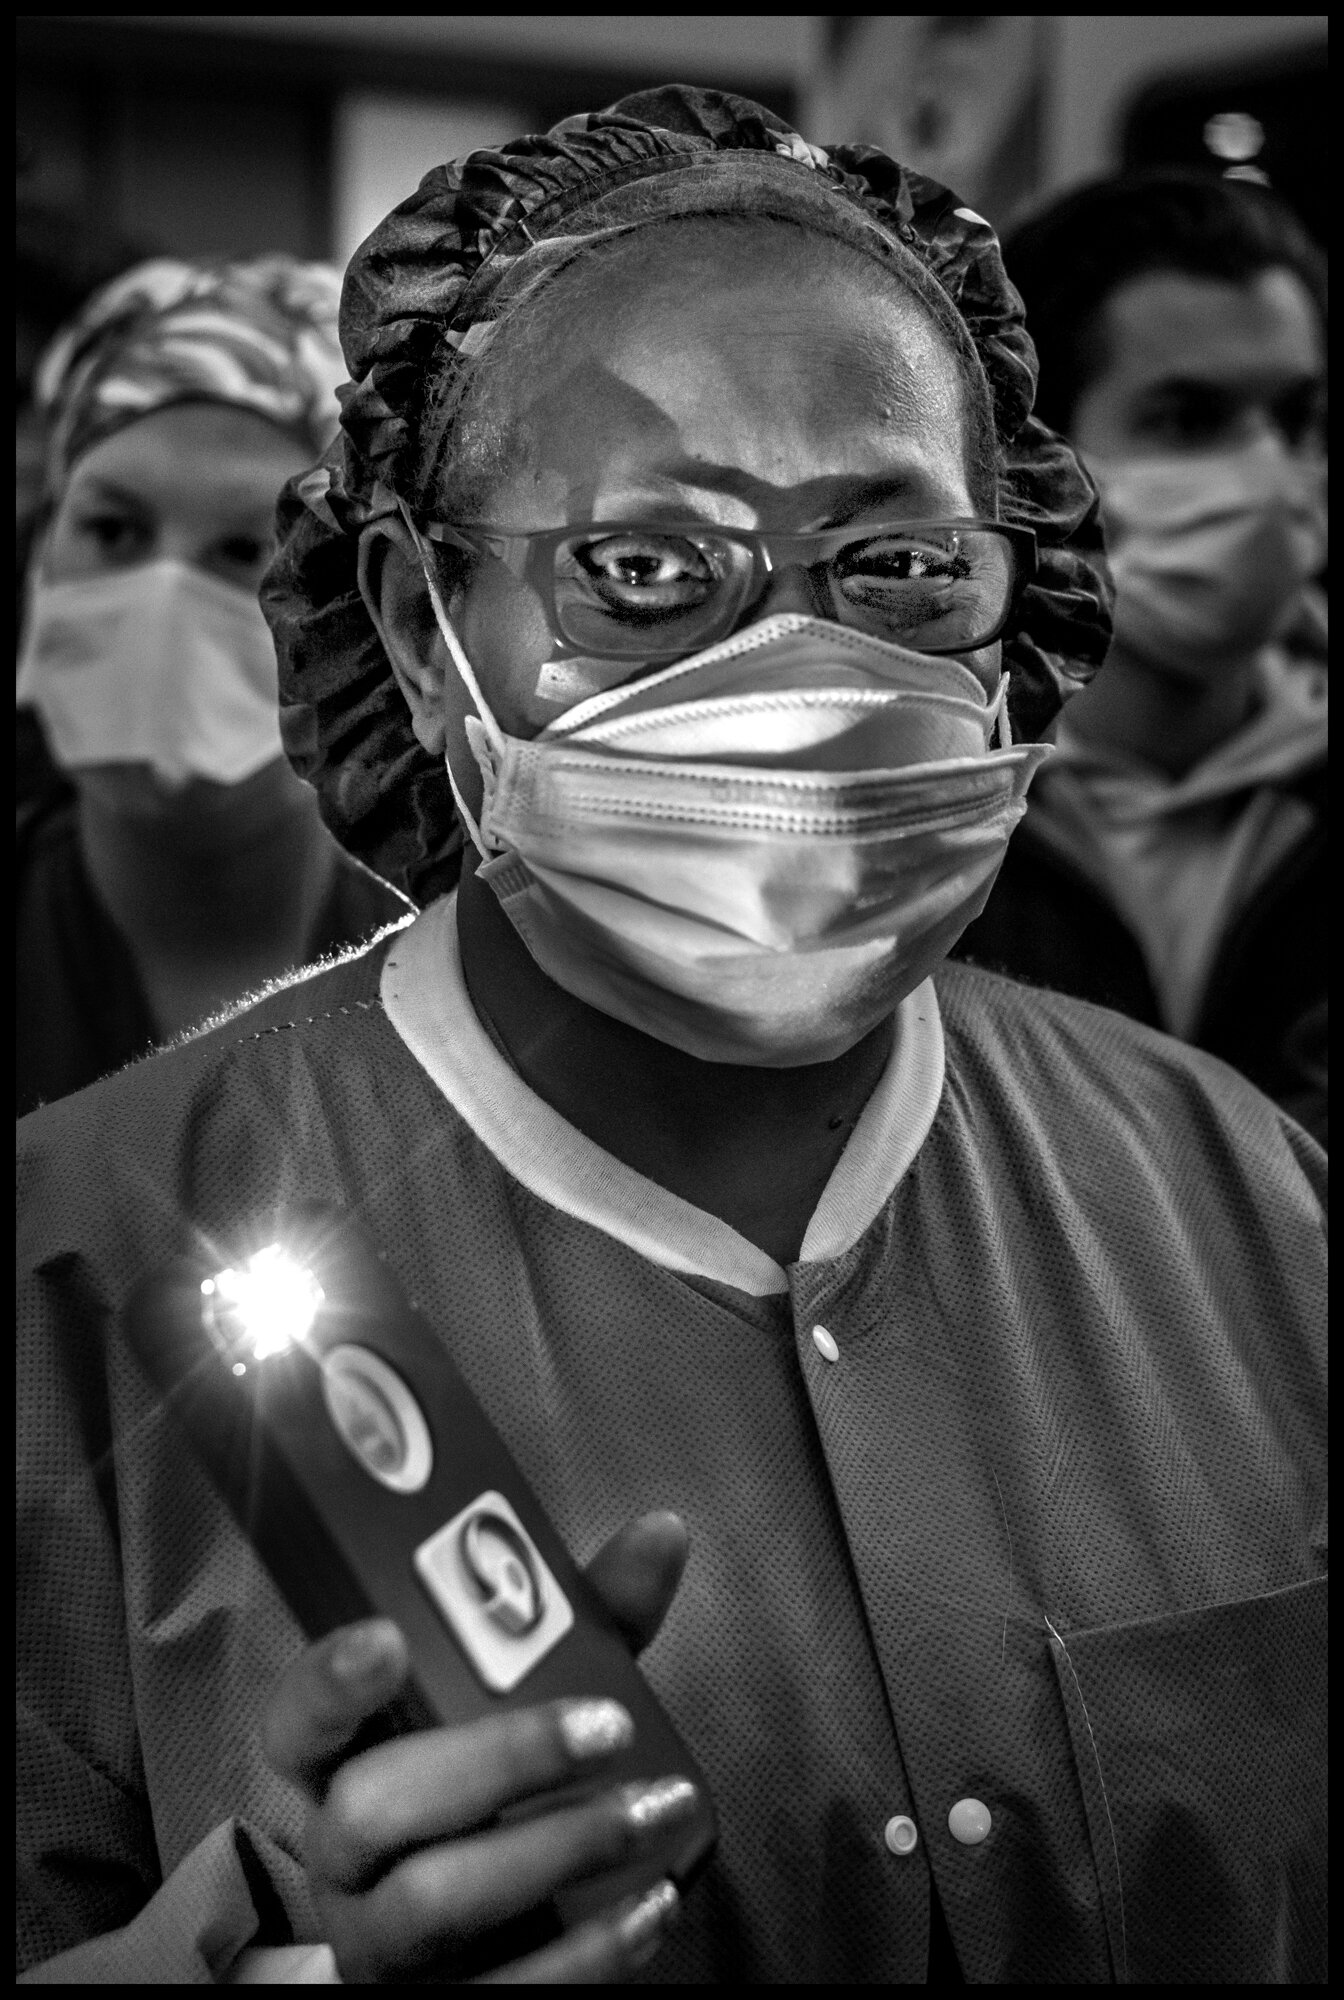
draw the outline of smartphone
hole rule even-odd
[[[445,1348],[357,1217],[312,1202],[274,1213],[230,1259],[186,1256],[153,1273],[136,1289],[125,1315],[129,1342],[309,1637],[375,1614],[395,1619],[409,1643],[412,1684],[393,1716],[400,1729],[466,1723],[500,1709],[572,1696],[616,1698],[634,1718],[635,1740],[587,1789],[676,1774],[693,1780],[703,1805],[637,1866],[573,1888],[555,1900],[566,1926],[668,1875],[683,1890],[709,1857],[716,1836],[713,1809],[703,1775]]]

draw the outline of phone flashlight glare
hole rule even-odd
[[[223,1351],[238,1357],[233,1364],[235,1374],[245,1372],[248,1361],[260,1362],[305,1340],[324,1302],[325,1294],[312,1273],[288,1253],[280,1243],[273,1243],[251,1255],[238,1267],[228,1267],[201,1282],[204,1325],[211,1338]]]

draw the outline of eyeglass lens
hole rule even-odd
[[[554,574],[555,609],[560,630],[573,645],[611,657],[695,651],[731,630],[751,588],[754,564],[750,545],[710,533],[637,528],[599,534],[580,533],[557,545]],[[950,526],[906,532],[890,529],[858,536],[812,569],[825,576],[833,616],[843,623],[919,650],[941,653],[970,650],[988,642],[1002,624],[1014,584],[1014,562],[1010,544],[991,530]]]

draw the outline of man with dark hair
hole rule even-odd
[[[1041,363],[1038,412],[1074,443],[1100,487],[1117,595],[1115,635],[1105,675],[1072,705],[984,915],[965,932],[957,955],[1117,1008],[1210,1050],[1236,1066],[1323,1140],[1326,1132],[1325,767],[1327,741],[1324,569],[1325,262],[1291,212],[1265,189],[1187,171],[1124,175],[1074,192],[1021,227],[1004,245],[1009,272],[1025,300]]]
[[[1036,413],[1052,427],[1069,436],[1079,399],[1105,370],[1115,351],[1106,342],[1116,323],[1104,310],[1122,288],[1159,272],[1245,288],[1270,271],[1287,271],[1299,281],[1324,322],[1326,311],[1326,261],[1293,212],[1263,187],[1188,170],[1143,170],[1076,189],[1005,236],[1003,247],[1011,278],[1026,301],[1040,368]]]

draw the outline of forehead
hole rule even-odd
[[[669,231],[665,259],[652,251],[605,283],[600,264],[572,290],[552,344],[523,392],[510,387],[520,463],[507,495],[524,509],[544,503],[563,521],[662,492],[746,525],[772,515],[799,521],[815,498],[821,513],[846,484],[889,474],[918,492],[923,506],[967,509],[962,381],[957,357],[922,305],[888,274],[850,252],[800,254],[795,245],[734,247],[731,235],[714,252],[685,256]]]
[[[275,498],[286,479],[306,463],[310,455],[297,439],[255,412],[214,404],[178,404],[151,413],[102,439],[83,454],[71,471],[69,492],[101,487],[115,488],[159,507],[179,510],[263,504]]]
[[[1255,388],[1264,377],[1288,380],[1321,373],[1324,364],[1323,337],[1316,309],[1302,282],[1288,269],[1262,271],[1244,284],[1175,272],[1151,272],[1122,285],[1107,301],[1101,321],[1107,372],[1117,387],[1140,388],[1168,376]]]

